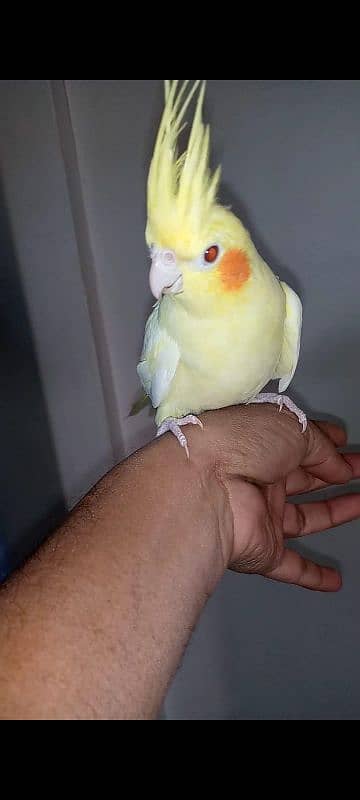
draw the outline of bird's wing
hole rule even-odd
[[[298,365],[300,354],[303,317],[303,310],[301,301],[295,292],[287,285],[287,284],[281,283],[286,296],[286,314],[283,350],[279,365],[276,371],[275,379],[280,379],[279,393],[283,394],[287,389],[291,383]]]
[[[180,359],[180,351],[177,344],[160,324],[160,304],[155,307],[146,327],[145,339],[141,362],[138,367],[138,374],[146,394],[150,397],[153,406],[156,410],[167,397],[176,373]]]

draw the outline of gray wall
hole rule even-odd
[[[149,439],[154,430],[146,413],[136,420],[126,418],[137,388],[135,367],[142,339],[144,322],[151,304],[147,283],[144,187],[149,156],[162,101],[161,81],[80,80],[64,81],[17,81],[0,81],[0,152],[3,187],[1,207],[1,336],[6,345],[1,356],[1,412],[4,474],[1,486],[2,546],[11,566],[55,522],[115,460]],[[212,121],[215,151],[224,168],[224,198],[240,213],[272,267],[301,293],[306,308],[302,359],[292,392],[306,409],[346,420],[353,442],[360,441],[360,378],[358,366],[359,335],[360,81],[213,81],[209,81],[207,111]],[[306,549],[327,562],[341,564],[346,584],[341,595],[324,597],[246,577],[227,576],[206,611],[168,701],[167,714],[170,719],[360,719],[360,561],[359,524],[355,524],[326,537],[315,538]]]

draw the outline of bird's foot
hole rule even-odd
[[[289,397],[275,394],[261,394],[250,402],[253,404],[267,404],[278,405],[281,413],[284,407],[286,408],[296,416],[302,428],[303,433],[305,433],[308,427],[308,421],[306,416],[295,404]]]
[[[200,426],[203,431],[204,427],[203,424],[197,417],[190,415],[181,419],[168,418],[159,428],[157,434],[158,438],[169,432],[173,434],[181,446],[185,451],[188,459],[190,459],[190,455],[187,438],[186,437],[181,429],[188,425]]]

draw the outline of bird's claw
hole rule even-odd
[[[190,453],[187,439],[181,428],[190,425],[197,426],[204,430],[204,426],[200,419],[199,419],[193,415],[190,415],[181,419],[177,419],[171,418],[165,421],[159,428],[157,434],[157,439],[167,433],[172,433],[186,453],[188,460],[190,460]]]
[[[274,394],[261,394],[250,402],[253,404],[267,404],[278,405],[280,413],[286,408],[297,417],[297,418],[301,426],[304,435],[308,427],[308,420],[304,412],[300,410],[290,398],[285,396]]]

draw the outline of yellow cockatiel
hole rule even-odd
[[[157,303],[147,325],[143,352],[138,373],[145,391],[157,412],[158,436],[170,430],[188,453],[187,441],[182,429],[186,424],[202,424],[195,416],[203,412],[246,403],[276,403],[281,407],[286,406],[297,415],[305,431],[307,423],[306,417],[289,399],[280,395],[258,395],[272,379],[280,379],[280,393],[285,392],[292,380],[299,360],[302,323],[302,305],[296,294],[276,277],[258,253],[242,223],[231,211],[216,202],[221,170],[212,175],[209,168],[210,146],[210,130],[202,121],[205,85],[198,80],[191,86],[189,81],[165,81],[165,108],[157,139],[148,181],[148,222],[146,235],[152,259],[150,284]],[[198,99],[187,151],[179,157],[178,142],[191,101],[198,92]]]

